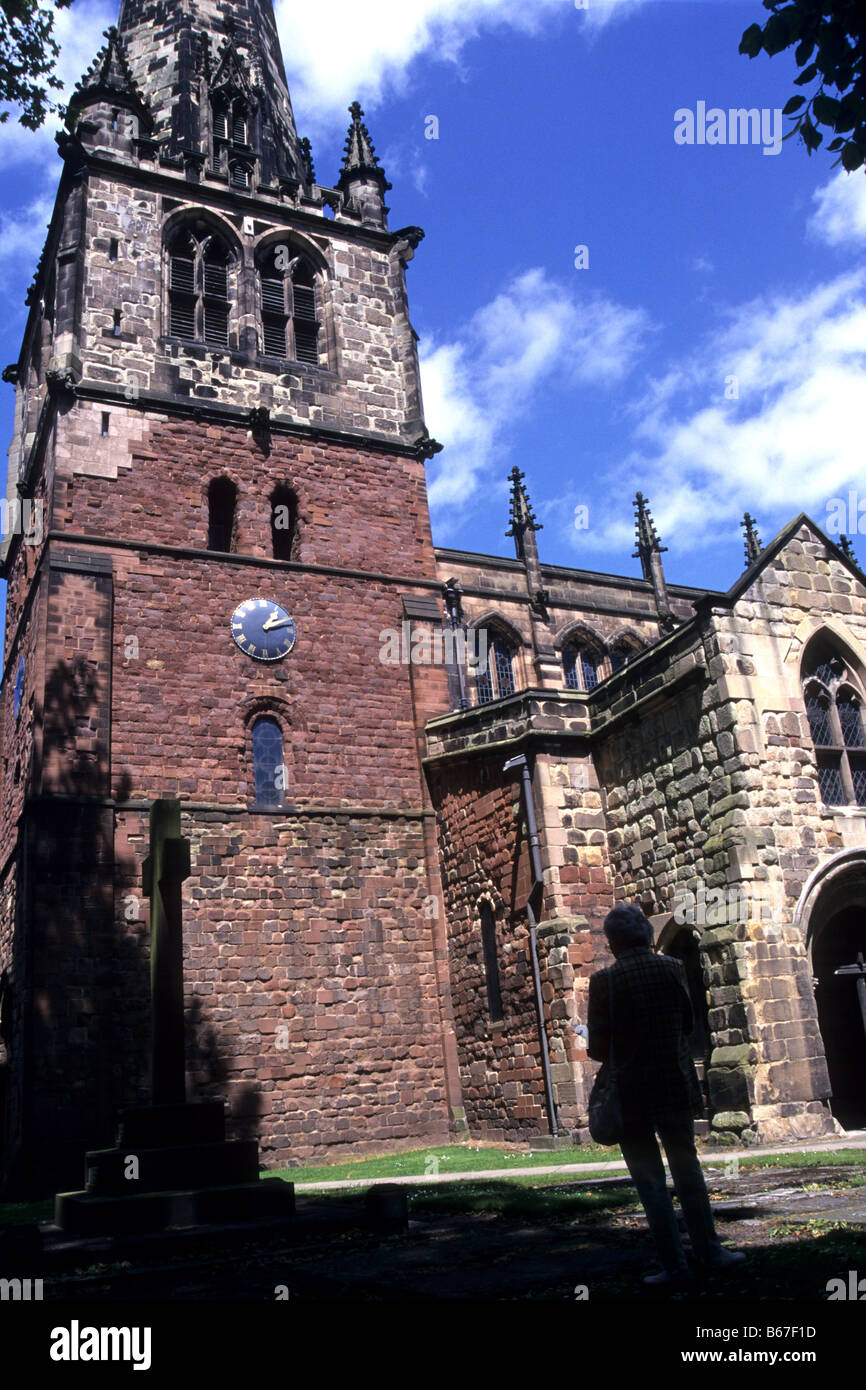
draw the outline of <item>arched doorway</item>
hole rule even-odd
[[[860,951],[866,959],[866,906],[850,905],[837,911],[818,927],[812,941],[812,960],[819,1025],[824,1045],[831,1086],[831,1112],[845,1129],[866,1127],[866,1033],[859,1003],[856,979],[849,975],[836,976],[836,969],[856,963]]]
[[[846,1129],[866,1127],[866,1033],[861,1015],[855,978],[850,975],[836,976],[837,968],[854,964],[860,951],[866,958],[866,849],[847,849],[821,865],[805,886],[794,920],[805,929],[812,968],[818,1023],[824,1048],[830,1084],[829,1106],[834,1117]]]

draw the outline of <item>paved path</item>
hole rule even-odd
[[[570,1174],[581,1176],[605,1174],[616,1175],[626,1173],[626,1165],[621,1159],[573,1164],[558,1164],[503,1168],[402,1176],[368,1177],[332,1181],[300,1182],[295,1184],[296,1193],[366,1188],[386,1183],[417,1186],[456,1182],[508,1178],[516,1176],[540,1176]],[[845,1149],[866,1149],[866,1130],[851,1131],[843,1138],[838,1137],[828,1140],[806,1140],[795,1143],[738,1149],[720,1148],[703,1150],[700,1154],[701,1162],[707,1165],[726,1163],[732,1159],[802,1152],[828,1152]]]

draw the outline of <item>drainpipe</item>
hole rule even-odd
[[[540,910],[543,893],[543,879],[531,776],[526,756],[521,754],[505,764],[503,772],[521,769],[533,880],[526,906],[529,925],[530,949],[535,995],[539,1042],[550,1133],[555,1139],[559,1133],[556,1104],[554,1098],[550,1068],[549,1048],[545,1026],[536,930],[537,920],[536,911]]]

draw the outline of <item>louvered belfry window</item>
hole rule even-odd
[[[263,351],[266,355],[315,365],[319,364],[319,322],[315,271],[306,257],[293,255],[284,245],[271,250],[260,270]]]
[[[212,166],[216,171],[229,172],[233,185],[248,187],[252,177],[248,168],[244,169],[244,184],[235,181],[241,176],[235,172],[239,166],[232,163],[232,155],[239,152],[249,159],[253,142],[252,137],[253,123],[250,109],[245,98],[230,90],[223,90],[214,100],[212,111],[212,129],[213,133]]]
[[[212,347],[227,347],[230,316],[228,251],[219,238],[206,232],[199,236],[190,230],[184,230],[172,244],[169,261],[169,335],[195,342],[203,342]]]
[[[818,642],[811,645],[803,665],[803,689],[806,714],[817,766],[818,784],[824,806],[854,805],[866,808],[866,732],[863,720],[863,700],[858,675],[848,661],[827,643]]]

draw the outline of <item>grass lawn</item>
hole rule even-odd
[[[432,1148],[351,1161],[271,1170],[268,1175],[281,1177],[297,1183],[307,1183],[401,1176],[431,1177],[440,1174],[470,1172],[489,1169],[516,1169],[541,1166],[555,1166],[621,1160],[619,1147],[607,1148],[592,1146],[551,1151],[541,1150],[522,1152],[492,1146],[444,1145]]]
[[[372,1178],[416,1176],[420,1178],[490,1169],[515,1169],[577,1165],[589,1163],[622,1161],[619,1147],[588,1146],[550,1151],[519,1152],[493,1146],[455,1145],[352,1161],[285,1168],[269,1172],[269,1176],[278,1176],[298,1184],[310,1184],[333,1181],[362,1181]],[[740,1167],[808,1167],[823,1163],[860,1165],[866,1172],[866,1150],[848,1150],[762,1155],[757,1153],[738,1160]],[[729,1161],[727,1151],[720,1149],[711,1154],[712,1162],[723,1165]],[[553,1175],[543,1175],[545,1184],[554,1181]],[[573,1175],[564,1175],[563,1180],[574,1180]]]
[[[454,1196],[445,1197],[446,1188],[454,1192],[452,1184],[424,1187],[424,1180],[435,1174],[471,1172],[487,1169],[513,1169],[575,1165],[621,1160],[620,1149],[589,1146],[552,1151],[517,1152],[496,1147],[458,1145],[339,1163],[270,1170],[266,1176],[279,1176],[300,1185],[342,1180],[363,1182],[368,1179],[398,1176],[419,1178],[419,1187],[432,1202],[447,1203],[453,1211]],[[841,1150],[833,1151],[799,1151],[783,1154],[753,1154],[738,1160],[740,1169],[763,1168],[808,1168],[826,1164],[850,1167],[852,1171],[845,1181],[845,1186],[866,1186],[866,1150]],[[500,1210],[495,1192],[499,1190],[506,1205],[514,1199],[516,1188],[551,1188],[582,1180],[573,1173],[531,1175],[515,1173],[513,1177],[482,1184],[485,1192],[481,1193],[478,1184],[465,1184],[474,1190],[467,1194],[467,1209],[473,1207],[478,1196],[484,1209]],[[54,1199],[0,1203],[0,1226],[49,1221],[53,1219]],[[711,1155],[713,1165],[724,1166],[729,1162],[725,1149]],[[602,1171],[587,1175],[586,1181],[606,1176]],[[438,1169],[430,1162],[435,1158]]]

